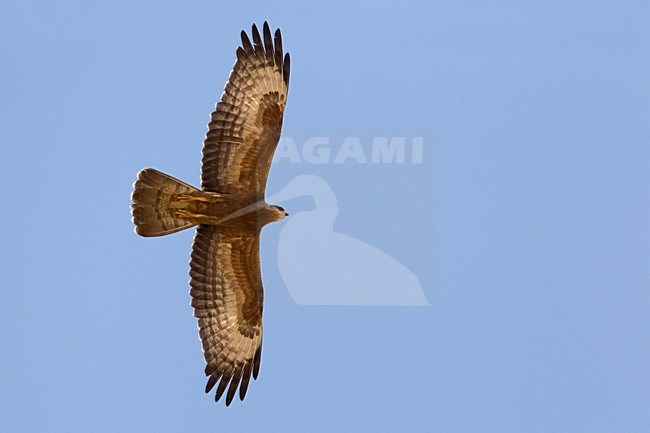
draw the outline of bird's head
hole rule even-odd
[[[273,210],[274,221],[279,221],[289,215],[282,206],[272,205],[270,206]]]
[[[282,207],[268,204],[262,201],[261,201],[256,204],[249,207],[255,209],[256,219],[258,226],[264,226],[270,223],[279,221],[286,217],[289,214]]]

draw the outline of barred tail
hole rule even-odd
[[[136,233],[145,237],[161,236],[177,232],[196,225],[175,215],[181,206],[175,200],[179,195],[197,192],[195,188],[152,168],[145,168],[138,173],[138,179],[134,184],[134,190],[132,194],[132,201],[131,210]]]

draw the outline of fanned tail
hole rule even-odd
[[[134,184],[134,190],[132,194],[132,201],[131,210],[136,233],[144,237],[153,237],[171,234],[191,227],[195,224],[177,216],[177,211],[185,205],[175,200],[180,195],[194,193],[197,189],[161,172],[151,168],[145,168],[138,173],[138,179]]]

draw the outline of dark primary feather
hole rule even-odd
[[[243,371],[242,380],[240,387],[239,397],[242,402],[247,392],[249,381],[250,381],[251,371],[251,365],[249,362],[246,366]]]
[[[289,84],[290,66],[290,57],[289,53],[286,53],[284,58],[283,71],[283,80],[288,89]]]
[[[246,52],[252,52],[253,48],[249,38],[247,34],[243,29],[241,32],[241,38],[243,47]]]
[[[226,388],[229,383],[232,376],[233,375],[228,375],[230,376],[223,376],[216,391],[215,397],[215,401],[219,401],[223,394],[226,389]]]
[[[267,22],[264,22],[263,28],[264,42],[266,56],[272,61],[274,57],[273,52],[274,54],[273,42],[270,31],[269,26]]]
[[[282,64],[282,42],[281,33],[279,29],[277,29],[275,33],[274,40],[274,56],[275,64],[278,65]]]

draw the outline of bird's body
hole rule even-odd
[[[244,230],[249,231],[261,230],[264,225],[280,220],[285,216],[285,212],[278,210],[278,207],[270,205],[251,193],[238,193],[226,194],[202,191],[194,189],[191,191],[181,192],[170,196],[165,202],[166,206],[165,210],[171,218],[185,221],[194,225],[204,224],[218,227],[222,230],[240,231]],[[153,177],[169,177],[153,169],[145,169],[140,172],[138,182],[146,183]],[[145,222],[136,221],[136,233],[146,236],[157,235],[147,231],[148,227]],[[134,200],[138,200],[140,195],[134,194]]]
[[[273,154],[280,136],[289,83],[289,54],[283,54],[279,28],[272,37],[268,24],[264,23],[262,35],[253,25],[253,42],[242,32],[242,45],[237,50],[237,59],[216,109],[212,114],[203,148],[201,190],[149,167],[141,171],[134,185],[132,212],[137,234],[145,237],[162,236],[197,226],[190,262],[190,292],[206,362],[205,374],[208,378],[206,393],[217,385],[216,400],[226,393],[226,405],[230,404],[237,390],[241,400],[245,396],[251,375],[257,379],[261,357],[263,294],[259,253],[260,232],[263,226],[286,217],[284,209],[264,202],[265,188]]]

